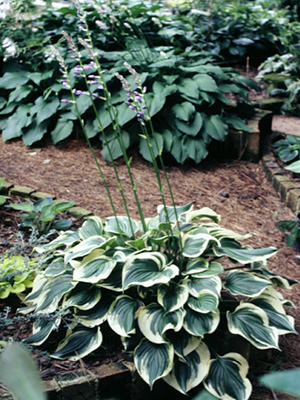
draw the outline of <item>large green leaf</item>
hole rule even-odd
[[[239,248],[233,240],[223,241],[222,239],[220,247],[214,247],[213,250],[217,257],[226,256],[230,258],[243,264],[251,263],[261,261],[263,261],[276,254],[278,250],[276,248],[272,247],[254,249],[250,248],[251,249],[245,248]]]
[[[63,301],[62,308],[75,307],[82,310],[88,310],[92,308],[100,301],[101,295],[101,290],[97,286],[84,284],[78,284],[73,290],[67,293]]]
[[[178,359],[174,362],[173,370],[168,375],[163,378],[168,384],[183,394],[187,394],[188,391],[197,386],[201,383],[207,374],[209,369],[210,352],[204,342],[200,342],[199,346],[192,352],[185,356],[185,361]]]
[[[226,122],[230,127],[231,127],[237,130],[240,130],[245,131],[251,133],[252,131],[251,127],[246,124],[242,119],[236,116],[230,116],[225,118]]]
[[[51,320],[43,319],[39,319],[34,322],[33,327],[33,334],[29,337],[25,338],[24,341],[26,344],[39,346],[40,345],[45,342],[52,332],[53,330],[57,330],[60,324],[61,320],[61,318],[56,318]]]
[[[135,111],[130,109],[125,103],[122,103],[116,107],[117,115],[118,122],[121,127],[125,125],[126,123],[130,121],[135,117],[136,117],[136,113]]]
[[[273,284],[268,280],[262,278],[252,273],[239,270],[235,270],[233,271],[229,271],[226,275],[226,283],[224,287],[229,290],[232,294],[237,295],[241,295],[250,297],[254,297],[260,295],[266,288]]]
[[[161,156],[163,149],[164,141],[162,135],[158,133],[153,133],[149,139],[148,139],[144,137],[140,137],[139,145],[139,149],[140,153],[143,157],[145,159],[150,162],[152,162],[152,159],[150,149],[151,147],[153,157],[155,158],[160,154]]]
[[[203,314],[195,311],[187,307],[183,326],[186,331],[192,335],[198,336],[203,338],[205,334],[214,332],[218,326],[220,321],[220,317],[219,313],[211,313],[211,312]]]
[[[75,267],[73,275],[73,279],[76,281],[85,282],[95,284],[102,280],[106,279],[110,275],[117,263],[117,261],[110,258],[102,254],[102,250],[94,249],[88,256],[84,257],[80,265]]]
[[[222,282],[220,277],[218,276],[214,276],[199,278],[193,276],[189,278],[188,285],[189,292],[193,297],[198,298],[200,294],[204,291],[208,290],[212,293],[218,296],[220,296],[221,291],[222,287]]]
[[[61,118],[60,118],[57,123],[55,128],[51,133],[52,140],[54,144],[56,144],[70,136],[73,130],[73,125],[74,125],[73,121],[66,121],[65,119]]]
[[[278,333],[276,328],[269,326],[268,316],[264,310],[251,303],[242,303],[237,307],[233,313],[227,312],[228,328],[231,333],[240,335],[246,339],[257,348],[262,349],[274,348],[278,349]]]
[[[197,112],[193,115],[195,116],[187,122],[183,121],[179,119],[175,118],[175,123],[176,127],[179,131],[191,136],[195,137],[200,131],[202,127],[203,123],[203,119],[201,113]]]
[[[145,95],[146,103],[147,101],[148,110],[150,117],[152,117],[156,114],[162,109],[165,104],[166,100],[166,97],[162,95],[162,91],[161,93],[148,93]]]
[[[123,144],[126,150],[129,147],[130,143],[130,137],[127,131],[122,130],[121,134],[121,138],[116,136],[116,134],[112,139],[105,141],[103,138],[103,145],[102,154],[103,158],[107,161],[111,161],[116,159],[122,156],[123,154],[123,149],[122,151]]]
[[[171,312],[175,311],[183,306],[186,302],[189,294],[187,284],[188,283],[184,282],[180,284],[164,284],[159,286],[157,292],[157,301],[167,312]]]
[[[41,380],[39,376],[38,368],[24,346],[15,342],[7,344],[0,357],[0,380],[13,395],[16,400],[46,400],[47,397]]]
[[[20,85],[22,86],[18,86],[14,91],[10,92],[9,98],[8,100],[8,104],[16,102],[19,102],[28,96],[31,92],[33,88],[33,86],[29,85]]]
[[[184,101],[186,102],[178,103],[180,104],[175,104],[172,108],[172,110],[176,118],[186,122],[188,122],[194,114],[196,110],[194,105],[190,102]]]
[[[192,352],[199,346],[201,341],[202,341],[201,337],[197,337],[193,335],[190,334],[183,329],[182,329],[178,332],[174,332],[176,331],[171,330],[167,332],[166,336],[170,342],[171,342],[174,347],[175,354],[184,362],[185,361],[185,357]]]
[[[176,332],[180,330],[182,327],[184,315],[184,309],[179,309],[173,312],[167,312],[159,305],[155,303],[152,303],[147,306],[141,307],[138,313],[138,321],[139,327],[144,336],[150,341],[158,344],[167,342],[164,334],[168,330],[172,329]]]
[[[218,141],[224,141],[226,136],[228,132],[228,126],[223,122],[222,118],[218,115],[212,115],[210,116],[205,118],[204,123],[204,128],[207,134],[212,138]]]
[[[245,358],[243,358],[239,353],[228,353],[223,356],[217,356],[217,358],[211,361],[208,375],[204,381],[204,386],[210,393],[218,398],[223,399],[248,400],[251,393],[251,383],[246,377],[248,370],[248,364]]]
[[[43,139],[44,135],[47,133],[48,125],[48,121],[45,121],[38,125],[36,121],[33,121],[33,122],[24,133],[23,132],[22,139],[23,141],[26,146],[30,146],[34,143],[39,141]]]
[[[92,216],[87,219],[83,224],[79,230],[78,230],[80,238],[83,240],[87,239],[92,236],[99,236],[103,234],[103,226],[102,221],[99,217],[95,216]]]
[[[0,79],[0,88],[5,89],[13,89],[23,85],[29,81],[29,75],[27,71],[20,71],[16,72],[6,72]]]
[[[186,213],[191,210],[193,206],[192,203],[188,203],[182,206],[175,206],[177,207],[168,206],[164,207],[162,204],[157,207],[157,211],[159,215],[159,221],[162,222],[176,222],[178,217],[178,221],[179,220],[181,215]]]
[[[14,114],[12,115],[8,118],[6,126],[2,133],[3,140],[5,141],[19,137],[23,134],[22,129],[25,128],[31,124],[32,120],[32,118],[29,113],[30,113],[30,105],[20,104]]]
[[[74,314],[75,320],[79,322],[84,326],[91,328],[93,328],[101,324],[107,320],[108,315],[113,299],[108,296],[106,297],[103,295],[100,300],[95,306],[90,309],[75,309]]]
[[[172,155],[179,164],[183,164],[189,156],[186,148],[183,141],[182,137],[177,135],[175,136],[174,136],[171,148],[171,153]]]
[[[185,136],[183,140],[183,143],[186,149],[189,158],[195,161],[196,164],[200,163],[203,160],[207,157],[208,153],[207,144],[201,139]]]
[[[135,326],[136,314],[138,308],[144,304],[140,301],[134,299],[126,295],[122,295],[117,297],[115,301],[112,303],[111,308],[108,315],[108,323],[112,330],[122,337],[128,337],[136,332]]]
[[[299,397],[300,398],[300,368],[290,370],[273,372],[260,377],[260,382],[265,386],[284,393]]]
[[[139,225],[137,221],[133,219],[126,216],[118,216],[116,217],[109,217],[106,219],[105,230],[107,232],[125,236],[129,238],[134,237],[135,233],[137,233],[139,229]]]
[[[156,284],[163,283],[167,283],[179,273],[178,267],[174,265],[166,266],[166,260],[163,254],[158,252],[147,252],[145,253],[141,253],[134,256],[129,259],[124,266],[123,271],[123,289],[125,290],[131,286],[135,286],[140,285],[144,287],[150,287]]]
[[[102,342],[102,336],[100,328],[89,328],[79,325],[74,328],[58,346],[55,352],[51,356],[58,359],[68,359],[74,361],[76,361],[82,358],[98,348]]]
[[[50,117],[57,112],[57,110],[60,104],[58,98],[54,97],[49,101],[45,101],[42,95],[35,101],[35,103],[31,110],[31,114],[32,116],[36,114],[36,120],[37,124],[39,124]]]
[[[191,259],[187,262],[185,270],[183,271],[182,272],[183,275],[189,275],[197,273],[204,271],[208,269],[209,263],[206,258],[196,257],[198,258]]]
[[[169,343],[160,344],[156,344],[152,343],[146,339],[143,339],[140,343],[135,349],[134,354],[134,362],[136,367],[139,374],[149,385],[151,390],[155,381],[167,375],[171,371],[173,363],[174,355],[174,350],[173,346]]]
[[[197,84],[193,79],[189,78],[185,78],[181,80],[179,86],[178,84],[178,88],[179,92],[189,97],[189,98],[198,99],[199,97],[199,90]]]
[[[191,210],[187,213],[186,218],[186,222],[199,221],[212,220],[216,222],[217,223],[219,223],[221,219],[221,216],[214,211],[208,207],[203,207],[203,208],[196,210]]]
[[[189,234],[184,235],[183,238],[182,243],[183,241],[183,247],[182,252],[184,256],[190,258],[194,258],[198,257],[204,253],[204,252],[210,244],[214,242],[218,245],[219,241],[214,237],[208,234],[202,233],[196,234],[198,235],[194,235],[187,233]]]
[[[92,250],[102,247],[100,246],[106,241],[104,237],[100,236],[92,236],[84,240],[69,250],[65,255],[65,262],[66,264],[72,260],[78,258],[82,257],[89,254]]]
[[[190,308],[195,311],[198,312],[202,313],[217,312],[219,301],[219,297],[215,294],[213,293],[209,290],[202,290],[197,298],[193,297],[189,297],[189,299],[187,303]]]
[[[291,171],[298,174],[299,172],[300,174],[300,160],[299,160],[297,161],[296,161],[292,163],[288,166],[285,167],[286,170]]]
[[[201,91],[208,92],[212,92],[217,93],[219,90],[215,80],[210,76],[206,74],[196,74],[193,79],[196,83]]]

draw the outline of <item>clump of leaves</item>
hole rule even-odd
[[[21,214],[19,217],[23,220],[19,226],[29,228],[35,229],[40,235],[47,235],[51,229],[58,230],[65,230],[69,228],[72,224],[72,220],[63,219],[55,220],[58,215],[59,214],[69,209],[76,204],[73,202],[53,202],[53,198],[46,198],[38,200],[34,203],[28,202],[12,204],[10,206],[13,210],[23,211],[27,214]]]
[[[281,139],[275,142],[272,146],[275,150],[275,153],[283,162],[288,163],[291,161],[298,160],[300,157],[300,138],[292,135],[287,135],[285,139]]]
[[[0,257],[0,300],[9,297],[13,293],[18,295],[24,292],[28,289],[32,287],[34,278],[36,274],[37,264],[38,264],[36,260],[27,260],[27,256],[25,259],[21,256],[14,256],[10,257],[5,255],[2,259]]]
[[[158,216],[146,219],[147,230],[143,232],[140,222],[123,216],[110,217],[103,221],[95,216],[90,218],[75,232],[67,231],[51,242],[37,250],[45,255],[43,270],[35,279],[32,291],[25,300],[28,306],[20,312],[53,315],[53,320],[35,322],[32,336],[26,339],[27,344],[39,345],[47,340],[52,331],[61,324],[60,313],[70,312],[73,316],[74,322],[52,356],[59,359],[77,360],[91,353],[101,346],[104,339],[100,328],[105,324],[120,337],[126,351],[131,352],[138,373],[152,387],[157,380],[163,379],[182,394],[202,383],[211,395],[221,398],[249,399],[251,391],[251,384],[247,377],[248,365],[247,360],[232,347],[218,346],[218,329],[223,338],[228,334],[241,336],[258,349],[278,348],[279,335],[295,332],[293,318],[286,315],[283,304],[289,305],[278,291],[277,287],[289,288],[296,282],[271,272],[265,261],[277,251],[273,247],[254,249],[249,246],[242,246],[240,241],[249,237],[224,228],[220,224],[220,216],[207,207],[193,211],[191,203],[181,207],[158,207]],[[224,257],[233,263],[232,267],[226,262],[226,267],[221,264]]]
[[[291,247],[295,246],[299,252],[300,246],[298,242],[300,238],[300,228],[299,224],[300,222],[299,218],[299,214],[298,214],[295,221],[289,220],[278,221],[276,225],[280,231],[284,232],[288,232],[285,239],[286,244]]]

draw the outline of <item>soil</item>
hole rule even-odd
[[[291,278],[300,280],[300,269],[296,250],[285,245],[285,235],[276,228],[276,222],[282,220],[294,220],[294,215],[281,200],[267,180],[261,162],[255,163],[244,161],[224,161],[210,160],[201,165],[177,166],[169,164],[167,170],[177,205],[193,202],[195,209],[206,206],[210,207],[222,216],[222,225],[241,233],[253,232],[253,236],[245,242],[255,247],[275,246],[281,250],[267,262],[271,270]],[[55,146],[49,145],[43,147],[27,148],[19,141],[4,143],[0,138],[0,177],[4,176],[8,182],[31,187],[36,190],[49,193],[56,197],[73,201],[103,218],[113,215],[105,190],[86,144],[80,140],[76,140]],[[259,386],[257,377],[272,369],[288,369],[300,366],[300,343],[299,336],[291,334],[281,337],[280,344],[281,352],[275,350],[268,359],[257,360],[250,366],[249,377],[254,384],[254,390],[251,399],[287,399],[287,396],[276,394]],[[134,179],[138,184],[137,190],[145,216],[150,217],[156,215],[156,208],[161,202],[155,176],[150,165],[133,152],[132,171]],[[42,377],[49,379],[55,374],[81,369],[82,365],[78,362],[62,362],[51,360],[45,355],[35,351],[35,356],[39,361]],[[118,214],[125,214],[111,165],[101,159],[100,149],[95,149],[96,153],[110,188]],[[138,218],[138,214],[128,181],[126,168],[122,161],[118,161],[117,166],[132,217]],[[283,291],[284,296],[294,302],[298,309],[289,309],[288,313],[294,316],[296,321],[296,331],[300,331],[299,307],[300,303],[300,285],[295,285],[292,291]],[[0,231],[5,232],[6,240],[12,240],[13,234],[14,216],[0,214]],[[28,323],[20,322],[17,330],[14,325],[7,327],[5,331],[0,332],[0,336],[17,338],[28,331]],[[84,360],[85,368],[92,370],[95,364],[119,359],[119,353],[114,349],[108,358],[104,354],[97,360]],[[6,305],[3,301],[0,305],[0,310]]]

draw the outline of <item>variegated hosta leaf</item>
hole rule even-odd
[[[171,342],[174,348],[174,351],[178,358],[179,358],[183,361],[185,361],[185,356],[186,356],[196,349],[199,345],[202,339],[202,338],[191,335],[183,329],[182,329],[178,332],[173,331],[169,331],[165,334],[169,342]]]
[[[207,270],[209,266],[209,262],[204,258],[195,258],[197,259],[193,259],[189,260],[186,266],[185,271],[182,272],[183,275],[188,275],[193,274],[200,273]]]
[[[101,244],[103,244],[106,240],[104,237],[100,236],[93,236],[82,241],[67,252],[65,256],[65,262],[66,264],[70,262],[71,260],[85,256],[91,252],[95,249],[100,248]]]
[[[221,216],[216,213],[211,209],[207,207],[204,207],[198,210],[188,212],[186,216],[186,220],[187,222],[196,221],[202,221],[208,219],[215,221],[217,223],[219,223],[221,219]]]
[[[213,293],[209,290],[202,290],[199,295],[198,298],[193,297],[189,297],[188,303],[187,303],[189,307],[193,310],[201,313],[216,312],[217,312],[219,301],[219,296]]]
[[[203,254],[211,242],[215,242],[215,244],[219,245],[219,243],[217,239],[212,236],[208,234],[202,233],[195,235],[189,234],[185,234],[183,237],[183,247],[182,252],[184,256],[190,258],[194,258],[198,257]]]
[[[116,332],[119,336],[127,337],[131,334],[134,334],[136,330],[135,327],[136,311],[144,304],[140,301],[134,299],[126,295],[122,295],[117,297],[115,301],[112,304],[108,316],[108,323],[112,330]]]
[[[46,244],[40,247],[38,247],[38,252],[41,253],[49,250],[53,250],[58,247],[62,246],[66,247],[65,246],[69,247],[73,245],[75,243],[80,240],[80,237],[78,231],[68,231],[61,233],[59,236],[49,243]]]
[[[179,331],[182,327],[185,312],[182,308],[171,313],[166,311],[159,305],[155,303],[152,303],[147,306],[141,308],[138,312],[138,324],[141,331],[146,338],[150,341],[157,344],[166,343],[166,338],[165,340],[164,334],[166,331],[171,329],[175,331]]]
[[[213,247],[213,252],[214,250],[215,255],[219,257],[226,256],[240,263],[245,264],[265,260],[276,254],[278,250],[273,247],[253,249],[251,248],[242,248],[238,243],[233,240],[229,240],[223,239],[219,247]]]
[[[147,252],[138,254],[129,259],[124,266],[123,271],[123,290],[125,290],[131,286],[140,285],[145,287],[149,287],[161,283],[167,283],[174,277],[179,274],[179,270],[177,266],[173,265],[167,266],[165,257],[162,253],[156,252]]]
[[[101,324],[107,320],[108,313],[113,300],[109,297],[102,297],[101,299],[92,309],[86,310],[75,309],[74,314],[75,319],[83,325],[91,328]]]
[[[180,284],[163,284],[158,287],[157,294],[157,300],[160,305],[168,312],[172,312],[178,309],[183,307],[187,300],[189,295],[187,284],[188,283],[184,282]]]
[[[226,283],[224,287],[230,291],[234,295],[241,295],[249,297],[254,297],[260,295],[267,287],[272,285],[271,282],[266,279],[261,278],[257,276],[252,273],[239,270],[235,270],[233,271],[229,271],[226,276]]]
[[[187,204],[182,206],[175,207],[175,208],[171,206],[166,206],[166,208],[162,205],[161,205],[157,207],[157,211],[159,215],[159,218],[160,222],[175,222],[177,221],[176,216],[176,212],[177,214],[178,220],[180,220],[180,216],[185,213],[191,210],[193,206],[191,202]]]
[[[151,342],[144,338],[140,343],[135,349],[134,354],[134,363],[136,367],[139,374],[146,383],[152,388],[155,381],[167,375],[171,371],[173,363],[174,355],[174,350],[173,346],[169,343],[159,344],[155,344]]]
[[[101,297],[101,289],[95,286],[82,283],[79,283],[72,291],[66,294],[62,304],[62,308],[75,307],[79,309],[86,310],[93,308],[99,301]]]
[[[90,217],[86,220],[78,231],[79,235],[82,240],[86,240],[92,236],[99,236],[103,234],[103,226],[102,222],[100,218],[96,216],[91,216],[93,217]]]
[[[27,304],[27,303],[31,303],[36,301],[36,300],[40,295],[42,293],[43,289],[48,281],[48,279],[42,274],[38,274],[35,278],[33,282],[33,286],[31,291],[26,297],[24,302]]]
[[[204,383],[205,388],[213,395],[222,400],[245,400],[249,399],[252,390],[250,381],[246,377],[248,370],[248,364],[245,358],[237,353],[228,353],[223,356],[219,356],[215,359],[211,360],[209,370],[208,376],[205,378]]]
[[[139,237],[136,239],[132,240],[128,240],[126,241],[126,245],[135,249],[136,250],[141,250],[146,248],[147,247],[147,243],[148,237],[147,235],[142,235],[144,236]]]
[[[77,325],[65,338],[58,346],[54,354],[50,355],[54,358],[61,359],[68,359],[72,361],[76,361],[84,357],[100,347],[102,340],[102,334],[99,327],[97,328],[88,328],[81,325]]]
[[[222,282],[220,277],[218,276],[214,276],[201,278],[197,278],[193,276],[189,279],[188,283],[189,293],[193,296],[197,298],[201,293],[204,290],[208,290],[218,296],[220,296],[221,291],[222,287]]]
[[[257,348],[262,349],[274,348],[278,349],[278,333],[276,328],[270,327],[268,317],[265,311],[253,304],[249,303],[243,303],[238,306],[233,313],[227,312],[228,328],[231,333],[241,335]]]
[[[45,268],[44,275],[47,277],[54,277],[63,274],[68,267],[70,268],[70,266],[65,266],[64,260],[63,257],[58,257],[51,262],[46,269]]]
[[[56,311],[61,300],[64,294],[68,293],[71,290],[77,285],[77,282],[72,281],[72,275],[68,273],[56,277],[46,283],[43,287],[43,289],[39,297],[35,300],[36,306],[36,313],[51,313]]]
[[[198,278],[202,278],[209,277],[217,275],[224,273],[224,270],[221,264],[216,262],[210,262],[209,265],[208,269],[193,275],[193,277]]]
[[[279,286],[287,289],[291,289],[291,286],[295,284],[300,283],[296,280],[293,280],[273,273],[269,270],[267,266],[262,263],[253,263],[251,267],[251,270],[256,271],[262,274],[267,278],[271,280],[274,283]]]
[[[118,262],[111,273],[108,278],[98,283],[97,286],[101,287],[117,292],[121,292],[123,291],[122,284],[122,275],[124,262]]]
[[[263,309],[266,313],[268,317],[269,321],[269,325],[275,327],[278,331],[279,335],[290,333],[296,333],[294,326],[294,318],[290,316],[286,315],[282,302],[283,299],[280,293],[276,291],[273,287],[269,287],[260,296],[251,300],[251,304],[252,303]]]
[[[118,261],[112,259],[109,257],[103,255],[99,255],[98,249],[92,251],[88,256],[84,257],[79,266],[74,269],[73,275],[73,279],[80,282],[97,283],[101,280],[108,278],[111,273],[116,265]]]
[[[224,228],[217,224],[205,224],[206,228],[210,234],[214,236],[218,239],[220,240],[224,238],[233,239],[238,241],[247,239],[251,237],[253,235],[249,234],[242,235],[238,233],[228,229]]]
[[[139,223],[133,219],[126,216],[120,216],[116,217],[112,216],[114,217],[108,217],[106,220],[105,231],[107,232],[125,236],[129,238],[130,238],[134,237],[135,233],[139,231]]]
[[[24,340],[25,343],[32,345],[36,345],[38,346],[45,342],[53,330],[55,330],[59,327],[61,320],[62,319],[59,317],[51,320],[41,319],[36,320],[33,325],[33,334],[29,337],[25,339]]]
[[[214,332],[217,328],[219,324],[220,320],[220,316],[219,312],[215,313],[210,312],[205,314],[197,312],[187,307],[183,326],[186,331],[192,335],[203,337],[205,334]]]
[[[163,378],[169,385],[173,387],[177,390],[184,394],[187,394],[187,392],[201,383],[207,374],[209,369],[210,352],[209,352],[208,348],[204,342],[200,342],[197,348],[186,356],[184,362],[179,359],[175,359],[172,371],[168,375]]]

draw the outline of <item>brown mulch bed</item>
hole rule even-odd
[[[268,261],[268,265],[275,272],[300,280],[300,270],[295,250],[285,245],[284,235],[275,226],[277,221],[294,219],[294,215],[281,200],[268,182],[261,164],[243,161],[235,161],[223,162],[211,161],[198,166],[180,166],[169,165],[167,169],[177,204],[181,205],[192,201],[195,209],[205,206],[210,207],[222,216],[222,225],[242,233],[253,232],[254,236],[246,242],[255,247],[274,246],[282,250]],[[20,141],[5,143],[0,138],[0,177],[4,176],[8,182],[31,187],[36,190],[50,193],[56,197],[73,201],[103,218],[112,215],[104,188],[87,146],[81,140],[76,140],[56,146],[50,145],[45,147],[27,148]],[[156,208],[161,202],[155,176],[151,166],[137,155],[133,154],[132,170],[134,178],[138,185],[138,194],[146,216],[155,216]],[[281,346],[282,352],[274,351],[270,359],[256,362],[250,369],[250,379],[254,378],[276,366],[281,370],[300,366],[300,343],[299,336],[287,335],[281,338]],[[81,368],[79,363],[51,361],[46,355],[42,355],[40,365],[42,376],[49,378],[51,374]],[[101,167],[106,177],[113,196],[118,213],[124,215],[124,210],[111,166],[101,159],[100,150],[96,148],[96,153],[99,157]],[[126,168],[122,161],[117,161],[118,168],[132,217],[139,218],[128,180]],[[271,399],[275,398],[271,392],[260,387],[256,382],[251,399]],[[300,307],[300,285],[296,285],[292,291],[285,291],[284,295]],[[12,240],[13,233],[8,227],[11,216],[2,216],[0,222],[0,232],[3,231],[6,219],[6,228],[7,240]],[[296,331],[300,331],[299,311],[291,309],[287,311],[296,318]],[[18,335],[12,326],[5,333],[6,337]],[[24,324],[18,328],[25,331],[29,327]],[[286,396],[277,395],[277,399],[286,399]],[[86,361],[86,368],[94,367]],[[112,359],[118,358],[117,354],[112,354]],[[0,312],[4,305],[1,301]],[[98,359],[91,362],[99,363]]]

